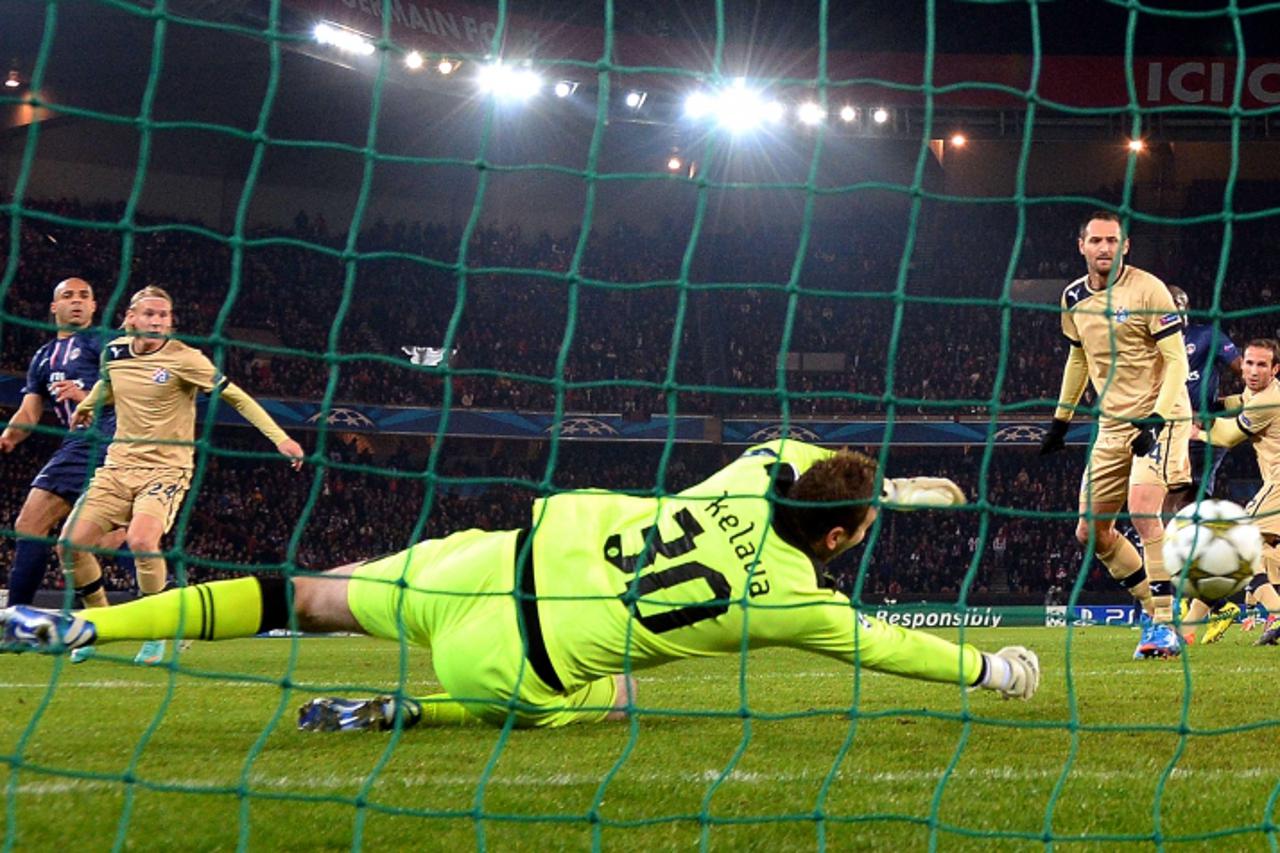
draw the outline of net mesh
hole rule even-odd
[[[27,123],[7,203],[8,242],[0,295],[0,343],[8,357],[53,327],[15,308],[34,232],[112,244],[100,321],[106,333],[168,234],[222,253],[228,275],[221,299],[183,339],[206,350],[219,366],[246,367],[248,350],[283,360],[320,403],[308,478],[279,561],[246,562],[187,553],[198,500],[185,502],[167,555],[180,582],[190,573],[299,572],[332,471],[413,487],[411,542],[441,531],[434,520],[459,485],[504,482],[541,495],[562,489],[565,445],[556,430],[527,477],[459,475],[446,465],[446,438],[462,396],[496,384],[549,406],[555,425],[620,389],[654,405],[668,428],[646,462],[656,474],[647,491],[668,494],[686,460],[675,427],[686,403],[731,412],[731,400],[766,407],[786,426],[827,403],[884,415],[879,461],[885,467],[902,423],[917,414],[970,412],[986,415],[970,534],[978,544],[954,593],[961,615],[978,583],[980,562],[1000,523],[1021,516],[1066,528],[1070,501],[1045,513],[994,500],[989,473],[998,450],[995,436],[1010,413],[1042,416],[1055,388],[1027,389],[1016,371],[1020,321],[1053,341],[1057,306],[1019,300],[1013,290],[1038,225],[1064,212],[1108,205],[1138,225],[1175,230],[1222,224],[1211,299],[1201,316],[1214,323],[1275,318],[1271,306],[1231,310],[1223,301],[1229,259],[1241,224],[1267,227],[1277,208],[1237,209],[1243,126],[1270,111],[1244,108],[1245,74],[1236,74],[1226,105],[1196,108],[1229,127],[1230,167],[1218,206],[1176,220],[1144,211],[1134,198],[1140,157],[1130,154],[1117,193],[1032,196],[1027,181],[1040,115],[1120,118],[1136,138],[1166,109],[1142,106],[1133,53],[1138,25],[1162,17],[1226,22],[1233,32],[1239,67],[1246,65],[1241,9],[1234,1],[1211,15],[1127,6],[1125,107],[1090,110],[1052,101],[1041,92],[1042,57],[1039,4],[1026,4],[1032,49],[1026,90],[977,81],[938,84],[936,3],[925,2],[923,64],[918,85],[873,77],[837,78],[829,74],[829,0],[817,3],[817,75],[770,81],[813,91],[824,109],[835,114],[846,90],[906,90],[921,103],[908,180],[832,185],[821,176],[832,142],[826,127],[816,128],[799,181],[718,178],[714,164],[727,154],[710,135],[690,152],[702,167],[697,174],[607,170],[602,161],[611,108],[625,80],[647,73],[722,85],[731,81],[725,3],[716,0],[710,70],[619,63],[615,50],[615,4],[604,2],[602,49],[593,59],[557,63],[594,76],[594,119],[583,166],[505,162],[495,138],[502,114],[491,101],[479,116],[479,133],[466,157],[425,157],[384,150],[379,131],[393,66],[409,49],[393,38],[399,3],[383,0],[363,138],[350,142],[276,136],[271,128],[284,78],[284,52],[311,39],[283,24],[288,7],[271,0],[263,27],[203,18],[157,3],[98,2],[102,12],[137,17],[150,31],[149,72],[135,112],[116,112],[42,98],[66,4],[45,3],[28,94],[0,94],[0,104],[45,108],[92,127],[120,126],[137,133],[136,165],[122,206],[95,211],[40,202],[35,184],[43,122]],[[711,846],[717,827],[776,823],[810,825],[821,848],[832,829],[883,823],[919,829],[929,847],[980,840],[1030,843],[1204,840],[1260,831],[1275,848],[1274,788],[1260,815],[1224,829],[1170,835],[1163,828],[1163,795],[1194,735],[1190,663],[1175,667],[1185,684],[1179,716],[1166,724],[1109,725],[1086,722],[1071,666],[1085,637],[1067,632],[1064,707],[1048,721],[978,716],[965,705],[955,712],[918,712],[961,724],[922,813],[844,812],[832,801],[862,728],[880,715],[862,711],[862,682],[856,680],[845,735],[834,743],[807,811],[727,817],[713,805],[736,782],[761,718],[744,655],[738,666],[741,727],[730,754],[706,780],[695,812],[629,819],[606,817],[605,800],[624,790],[646,727],[636,716],[624,744],[590,781],[591,797],[571,811],[531,814],[489,807],[495,773],[517,746],[511,724],[471,755],[473,801],[457,810],[387,805],[377,789],[404,743],[394,735],[350,796],[270,791],[254,775],[274,731],[294,705],[296,649],[277,679],[281,697],[239,763],[239,778],[221,789],[236,800],[237,845],[247,849],[264,829],[254,814],[267,801],[330,802],[354,809],[350,845],[361,847],[368,819],[392,815],[464,825],[486,847],[495,827],[520,823],[529,834],[582,826],[593,850],[614,830],[641,830],[659,823],[693,827],[701,848]],[[408,365],[400,355],[352,348],[352,318],[368,323],[364,278],[385,273],[452,285],[452,304],[432,321],[445,354],[464,341],[469,307],[484,304],[486,286],[499,278],[523,282],[564,312],[549,376],[519,368],[519,359],[487,365]],[[265,47],[269,60],[259,108],[250,126],[157,117],[173,29],[220,31]],[[949,196],[930,184],[940,98],[961,90],[993,89],[1019,100],[1017,170],[1008,196]],[[334,414],[344,410],[345,378],[370,366],[413,380],[441,411],[424,467],[413,471],[344,459],[335,449]],[[1132,803],[1132,832],[1056,832],[1059,800],[1072,784],[1086,734],[1154,731],[1174,741],[1150,799]],[[226,230],[141,213],[156,136],[188,131],[236,140],[251,152]],[[1036,778],[1047,787],[1039,829],[987,829],[947,812],[947,796],[967,780],[965,761],[992,729],[1042,727],[1057,737]],[[687,232],[658,246],[670,256],[657,275],[628,282],[601,275],[593,243],[602,191],[653,181],[678,181],[695,195]],[[346,229],[333,240],[255,230],[252,214],[270,156],[308,157],[318,152],[358,158],[361,172]],[[474,170],[473,200],[461,228],[444,240],[457,250],[452,257],[377,245],[362,236],[381,226],[370,215],[378,171],[442,168]],[[484,219],[494,180],[533,173],[567,175],[583,188],[575,240],[556,248],[557,265],[528,264],[491,250],[494,232]],[[231,328],[251,271],[273,252],[335,286],[331,292],[308,295],[324,302],[327,324],[315,345],[241,340]],[[779,264],[781,275],[744,279],[714,270],[723,243],[709,233],[716,206],[746,191],[799,193],[798,239]],[[876,376],[864,387],[800,387],[785,361],[812,306],[830,306],[852,324],[863,311],[886,342],[885,354],[867,353],[859,373]],[[870,278],[891,271],[890,287],[847,288],[848,268],[814,274],[813,259],[831,246],[818,221],[823,204],[883,197],[906,198],[899,234],[860,249],[892,255]],[[914,287],[921,265],[941,269],[949,247],[926,222],[954,223],[994,206],[1011,218],[996,289],[973,295]],[[965,393],[928,394],[912,352],[910,327],[944,308],[959,318],[977,317],[997,342]],[[254,681],[242,672],[192,672],[175,665],[155,713],[115,769],[78,776],[120,793],[112,847],[130,844],[139,793],[213,794],[207,789],[148,780],[142,765],[188,676]],[[670,316],[643,348],[662,356],[650,373],[580,378],[575,343],[629,299],[644,316]],[[77,777],[76,770],[43,761],[34,739],[67,674],[56,665],[47,688],[8,739],[5,849],[20,846],[28,778]],[[742,293],[780,316],[763,382],[734,382],[732,325],[712,299],[720,292]],[[228,460],[269,461],[261,446],[228,438],[209,416],[199,428],[192,495],[202,495]],[[869,592],[871,555],[885,528],[877,526],[851,591],[856,602]],[[498,56],[510,34],[509,4],[500,0],[488,52]],[[691,368],[688,355],[698,335],[717,339],[728,356],[703,353]],[[409,653],[402,643],[398,677],[402,691],[411,683]],[[1089,573],[1078,573],[1071,600],[1084,590]]]

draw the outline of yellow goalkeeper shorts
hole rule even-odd
[[[515,554],[518,531],[491,532],[468,529],[442,539],[427,540],[409,549],[357,566],[348,584],[348,603],[356,620],[369,635],[431,647],[435,672],[446,692],[474,715],[499,726],[512,716],[519,727],[550,727],[603,720],[617,700],[614,677],[601,678],[567,694],[558,692],[538,678],[528,660],[520,631],[515,584]]]

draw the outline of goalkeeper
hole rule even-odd
[[[306,631],[350,631],[432,647],[435,672],[448,693],[416,700],[387,696],[369,700],[314,699],[300,709],[299,728],[321,730],[388,728],[400,724],[462,725],[479,722],[534,727],[623,718],[634,701],[633,671],[688,657],[737,654],[749,648],[780,646],[804,649],[883,672],[932,681],[992,689],[1006,697],[1031,698],[1039,683],[1039,665],[1034,653],[1016,646],[991,654],[867,617],[836,590],[823,569],[830,560],[864,540],[881,504],[903,508],[963,504],[964,494],[948,479],[885,480],[881,500],[873,502],[877,463],[858,452],[828,450],[787,439],[755,446],[705,481],[673,496],[653,499],[592,490],[559,494],[534,502],[530,529],[504,532],[464,531],[380,559],[301,577],[249,577],[182,588],[109,609],[69,614],[14,607],[0,613],[6,644],[58,650],[102,642],[182,636],[214,641],[293,626]]]

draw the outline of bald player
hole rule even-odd
[[[1246,389],[1239,399],[1227,398],[1226,407],[1237,412],[1213,420],[1203,437],[1207,442],[1219,447],[1232,447],[1247,440],[1253,445],[1262,478],[1262,487],[1246,508],[1261,530],[1264,538],[1263,563],[1265,569],[1250,582],[1247,590],[1271,613],[1280,612],[1280,599],[1275,586],[1280,583],[1280,381],[1276,378],[1280,363],[1280,343],[1273,339],[1253,339],[1246,346],[1241,360]],[[1272,625],[1260,637],[1254,645],[1276,645],[1280,638],[1280,625]]]
[[[73,572],[76,591],[87,607],[104,607],[108,603],[97,558],[87,548],[106,532],[123,528],[136,561],[139,590],[144,597],[163,591],[167,581],[167,565],[159,553],[162,536],[171,528],[189,486],[194,457],[193,445],[197,394],[221,388],[221,397],[270,439],[280,453],[290,458],[295,469],[301,467],[303,452],[254,399],[223,376],[202,352],[170,337],[174,321],[172,301],[167,291],[151,285],[133,294],[124,320],[125,335],[111,341],[103,351],[100,379],[72,413],[71,422],[76,427],[92,423],[97,405],[114,403],[118,423],[104,463],[73,510],[63,530],[61,556],[65,570]],[[164,657],[164,641],[146,642],[136,658],[139,663],[156,664]]]
[[[96,304],[91,284],[79,278],[68,278],[55,285],[49,309],[57,329],[54,339],[41,346],[30,361],[20,407],[0,436],[0,452],[10,453],[31,433],[31,426],[40,421],[47,407],[52,409],[63,428],[69,428],[74,407],[82,401],[98,378],[101,336],[91,330]],[[70,431],[32,482],[14,525],[17,538],[15,553],[8,577],[8,599],[11,604],[31,604],[43,578],[52,546],[47,540],[62,523],[96,467],[101,464],[106,450],[105,439],[94,445],[82,431]],[[114,428],[114,411],[104,412],[100,430],[108,440]],[[107,548],[119,547],[122,535],[96,543]],[[123,555],[117,558],[131,573],[133,569],[131,556]]]
[[[1191,478],[1188,448],[1191,409],[1186,384],[1189,370],[1182,333],[1183,321],[1167,286],[1154,275],[1124,263],[1130,244],[1117,214],[1098,210],[1079,227],[1078,248],[1086,263],[1087,274],[1064,289],[1060,304],[1062,332],[1070,345],[1055,416],[1040,449],[1043,455],[1063,449],[1069,423],[1088,382],[1098,396],[1099,426],[1082,479],[1076,537],[1085,546],[1093,538],[1096,555],[1113,577],[1132,594],[1144,611],[1143,632],[1133,657],[1171,657],[1180,654],[1179,638],[1172,628],[1172,583],[1162,561],[1163,525],[1161,510],[1168,492],[1188,488]],[[1115,519],[1127,502],[1130,518],[1142,541],[1143,555],[1115,528]]]

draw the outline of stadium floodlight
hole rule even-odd
[[[800,122],[806,125],[817,125],[824,121],[828,113],[819,103],[808,101],[801,104],[797,110],[797,115]]]
[[[718,123],[734,134],[754,129],[763,119],[772,118],[785,110],[780,103],[776,107],[766,103],[758,90],[747,88],[745,78],[738,77],[734,80],[733,84],[720,92],[715,104],[715,114]]]
[[[406,67],[412,70],[418,70],[422,68],[425,60],[422,54],[418,51],[414,50],[406,54],[404,60]]]
[[[713,98],[705,92],[698,91],[689,95],[686,99],[684,107],[686,116],[692,119],[700,119],[711,113],[714,106]]]
[[[950,140],[951,147],[962,148],[966,146],[968,141],[967,137],[964,133],[956,132],[951,135]]]
[[[840,110],[839,116],[843,122],[850,123],[856,120],[857,116],[857,109],[851,106],[847,105]]]
[[[16,68],[10,70],[4,82],[4,86],[7,88],[16,88],[21,85],[20,76],[18,71]]]
[[[326,22],[321,22],[314,27],[313,34],[315,39],[318,43],[336,48],[341,52],[364,56],[372,55],[375,51],[375,47],[371,40],[362,33]]]
[[[504,100],[529,100],[541,90],[543,80],[537,73],[529,69],[517,68],[498,62],[480,67],[478,74],[477,83],[482,92]]]
[[[667,162],[667,167],[670,172],[679,172],[683,166],[683,162],[680,157],[672,155]]]
[[[1140,138],[1134,138],[1129,140],[1127,144],[1128,150],[1134,153],[1142,153],[1147,148],[1144,140]]]
[[[888,110],[882,107],[878,107],[873,111],[872,116],[873,121],[878,125],[882,125],[889,121],[890,115]]]
[[[630,90],[625,97],[624,102],[627,107],[634,110],[640,109],[644,104],[647,99],[647,92],[636,90]]]
[[[569,80],[560,80],[555,85],[553,89],[555,96],[559,98],[568,98],[576,91],[579,85],[578,82]]]
[[[436,69],[440,74],[446,76],[454,72],[461,64],[461,62],[444,57],[437,64]]]

